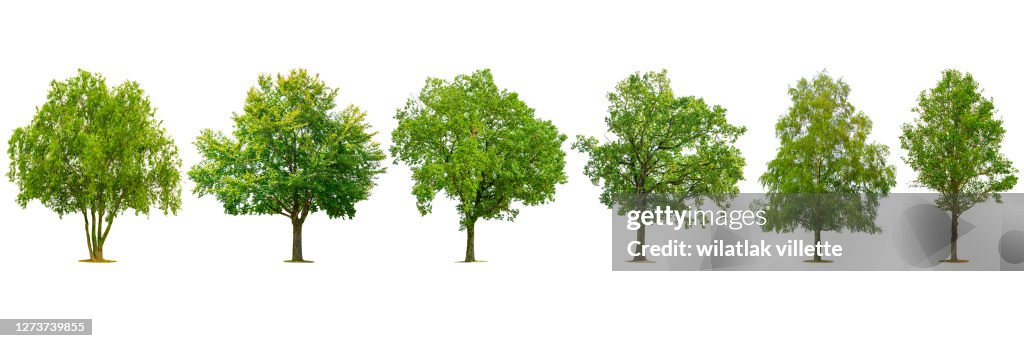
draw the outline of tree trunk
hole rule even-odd
[[[302,222],[297,220],[292,220],[293,230],[292,257],[290,261],[295,262],[304,262],[302,254]]]
[[[95,259],[92,234],[90,232],[90,225],[89,220],[87,214],[83,213],[84,218],[85,224],[84,222],[85,230],[85,234],[87,242],[87,246],[89,257],[88,261],[94,261]]]
[[[631,260],[634,262],[644,262],[648,261],[645,255],[641,254],[645,243],[645,225],[641,224],[637,231],[637,240],[639,243],[634,250],[634,254],[638,254]]]
[[[89,256],[89,259],[80,260],[80,262],[90,262],[101,263],[114,262],[109,260],[104,259],[103,252],[103,247],[105,240],[105,236],[102,221],[102,214],[98,218],[96,212],[91,212],[92,220],[90,221],[89,214],[83,212],[85,227],[85,231]],[[106,230],[109,231],[109,223]]]
[[[959,213],[953,212],[952,214],[951,229],[950,251],[950,255],[949,262],[960,262],[957,255],[958,226]]]
[[[475,221],[473,220],[469,220],[466,225],[467,237],[466,251],[465,258],[464,262],[476,262],[475,255],[474,243]]]
[[[821,231],[819,230],[815,230],[814,237],[814,247],[815,245],[814,252],[814,256],[813,261],[816,262],[821,262],[822,260],[822,256],[820,252],[820,250],[818,246],[820,244],[821,240]]]

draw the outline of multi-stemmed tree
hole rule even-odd
[[[173,215],[180,207],[180,161],[175,144],[155,116],[155,110],[139,84],[130,80],[109,89],[102,75],[79,70],[77,75],[64,81],[51,81],[47,100],[37,111],[30,124],[16,129],[9,142],[10,167],[8,178],[19,186],[17,201],[23,208],[32,200],[37,200],[60,216],[79,213],[83,216],[89,257],[82,262],[113,262],[104,258],[104,247],[115,218],[129,209],[138,214],[149,214],[152,207]]]
[[[981,95],[982,90],[972,76],[955,70],[945,70],[936,87],[920,92],[917,107],[912,110],[919,115],[912,123],[904,124],[901,144],[908,154],[903,160],[917,172],[916,184],[939,192],[939,197],[935,202],[936,206],[952,214],[949,259],[942,262],[960,263],[969,261],[958,258],[957,249],[959,216],[976,204],[994,198],[996,202],[1002,202],[999,192],[1012,189],[1017,181],[1016,170],[1011,163],[1000,151],[1005,132],[1002,120],[995,118],[995,108],[992,100]]]
[[[256,86],[249,90],[242,114],[233,115],[235,123],[233,139],[218,131],[204,130],[195,143],[204,159],[187,173],[197,183],[194,192],[200,196],[213,195],[222,202],[226,213],[233,215],[252,214],[283,215],[292,223],[292,258],[285,262],[311,262],[304,259],[302,252],[302,226],[309,214],[322,210],[331,218],[351,218],[356,214],[355,203],[367,199],[376,177],[385,171],[380,165],[385,155],[372,138],[374,134],[364,119],[365,113],[351,105],[341,110],[335,110],[335,99],[339,90],[330,88],[316,76],[299,69],[282,76],[260,75]]]
[[[419,212],[424,215],[430,213],[434,197],[440,192],[457,202],[461,228],[468,232],[464,262],[476,262],[474,239],[476,221],[480,219],[496,219],[513,220],[519,212],[513,205],[517,202],[530,206],[553,200],[556,185],[567,181],[564,173],[565,155],[561,147],[566,138],[551,122],[535,118],[533,110],[514,93],[497,87],[489,70],[479,70],[470,75],[459,75],[452,81],[428,78],[418,97],[409,99],[404,108],[397,110],[398,127],[392,133],[394,143],[390,150],[396,162],[404,162],[411,167],[414,185],[412,190]]]
[[[737,182],[743,178],[744,158],[734,145],[737,138],[745,132],[746,128],[728,123],[725,109],[718,105],[710,106],[701,98],[689,96],[675,96],[665,70],[659,72],[635,73],[617,84],[614,91],[608,94],[609,106],[605,122],[612,137],[602,144],[594,137],[578,136],[573,148],[589,156],[585,171],[595,185],[603,185],[600,201],[609,207],[624,210],[645,209],[668,200],[681,209],[688,204],[698,204],[705,199],[710,199],[720,206],[724,206],[726,200],[738,193]],[[641,225],[637,231],[638,253],[645,240],[645,227]],[[633,262],[646,262],[646,255],[634,256]]]
[[[792,102],[788,112],[778,119],[775,130],[780,142],[776,158],[769,162],[767,170],[759,179],[768,191],[765,200],[754,203],[766,212],[766,223],[763,227],[766,231],[789,232],[802,228],[814,234],[814,244],[819,245],[822,231],[843,231],[876,233],[881,231],[875,222],[879,197],[884,197],[895,184],[895,167],[887,164],[888,147],[867,140],[873,124],[867,115],[859,111],[847,100],[851,87],[841,79],[835,80],[822,71],[812,81],[802,77],[789,91]],[[809,262],[832,262],[822,259],[820,249]]]

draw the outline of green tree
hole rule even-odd
[[[1016,170],[1011,163],[1000,151],[1005,132],[1003,121],[994,117],[995,111],[992,99],[982,96],[982,90],[972,76],[955,70],[944,70],[942,78],[935,87],[920,93],[917,107],[912,110],[919,114],[913,123],[904,124],[901,145],[908,153],[903,160],[917,172],[916,185],[926,187],[939,192],[939,197],[935,202],[936,206],[952,214],[950,256],[945,262],[968,262],[957,255],[958,223],[959,216],[976,204],[985,201],[990,197],[1001,203],[999,192],[1012,189],[1017,181]]]
[[[7,177],[19,187],[17,201],[23,208],[32,200],[36,200],[62,217],[69,214],[80,213],[84,220],[89,257],[82,262],[114,262],[104,258],[103,249],[115,217],[130,209],[137,214],[149,214],[152,206],[165,213],[175,214],[180,207],[180,161],[175,144],[155,116],[155,110],[138,83],[131,80],[109,89],[102,75],[79,70],[77,75],[62,82],[52,81],[46,102],[37,111],[30,124],[16,129],[9,142],[10,169]]]
[[[851,87],[841,79],[833,79],[823,70],[812,81],[802,78],[789,91],[792,102],[788,112],[780,117],[776,125],[776,134],[780,142],[776,158],[769,162],[766,172],[760,177],[760,182],[768,191],[764,201],[756,202],[766,213],[767,222],[763,227],[766,231],[791,232],[800,227],[813,233],[815,246],[821,243],[821,231],[881,233],[875,222],[879,197],[884,197],[895,184],[895,167],[886,163],[887,147],[867,140],[873,124],[867,115],[859,111],[847,100]],[[821,252],[816,252],[812,262],[832,262],[821,258]]]
[[[461,228],[467,231],[465,262],[475,262],[474,237],[476,222],[480,219],[514,220],[518,213],[512,204],[518,201],[527,206],[540,204],[553,200],[556,184],[566,183],[564,153],[560,146],[566,139],[551,122],[535,118],[533,110],[514,93],[497,87],[489,70],[479,70],[470,75],[459,75],[452,82],[429,77],[418,98],[412,98],[394,115],[399,124],[392,134],[394,143],[390,150],[396,162],[403,162],[411,167],[414,184],[412,191],[419,212],[424,215],[430,213],[435,195],[440,191],[457,202]]]
[[[738,193],[737,182],[743,178],[744,157],[733,144],[747,129],[727,123],[726,110],[718,105],[710,106],[701,98],[690,96],[674,96],[666,70],[660,72],[634,73],[616,85],[615,91],[608,93],[609,108],[605,121],[613,138],[602,144],[594,137],[578,136],[573,148],[589,156],[584,171],[594,185],[604,185],[599,201],[611,208],[618,206],[621,210],[644,209],[670,202],[683,210],[687,199],[697,205],[705,199],[710,199],[720,206],[726,205],[726,200]],[[637,229],[637,253],[645,242],[645,226]],[[633,262],[647,262],[646,256],[634,256]]]
[[[293,70],[287,75],[259,75],[257,85],[249,90],[242,114],[234,114],[235,127],[232,139],[218,131],[204,130],[194,143],[205,159],[189,171],[189,175],[196,184],[194,192],[200,196],[213,195],[222,202],[226,213],[233,215],[250,214],[282,215],[289,218],[292,225],[292,258],[285,262],[309,262],[302,256],[302,226],[309,214],[322,210],[331,218],[351,218],[356,214],[355,204],[368,198],[377,176],[384,172],[380,162],[384,159],[384,153],[372,138],[375,134],[365,121],[365,113],[353,105],[336,112],[335,99],[339,90],[330,88],[316,75],[310,75],[305,69]]]

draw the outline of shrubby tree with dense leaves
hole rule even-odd
[[[10,170],[7,177],[19,187],[17,201],[23,208],[34,199],[60,215],[82,214],[89,257],[82,262],[113,262],[104,258],[104,247],[116,217],[129,210],[148,215],[153,207],[165,213],[175,214],[180,207],[180,161],[177,148],[155,115],[156,110],[137,82],[128,81],[116,86],[108,86],[102,75],[79,70],[77,75],[66,80],[51,82],[47,100],[37,111],[30,124],[16,129],[9,141]]]

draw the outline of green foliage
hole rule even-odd
[[[904,161],[917,172],[916,184],[940,192],[940,198],[936,200],[936,206],[957,215],[992,196],[997,202],[1001,201],[999,193],[1013,188],[1017,182],[1016,171],[1011,162],[999,151],[1006,132],[1003,126],[1003,121],[994,117],[995,109],[992,99],[982,96],[980,87],[970,74],[964,74],[955,70],[947,70],[942,72],[942,78],[935,87],[920,93],[917,107],[912,110],[919,114],[913,123],[904,124],[901,145],[908,152]]]
[[[617,84],[614,91],[608,94],[609,106],[605,121],[613,138],[602,144],[594,137],[578,136],[573,148],[591,157],[583,170],[595,185],[603,185],[600,201],[610,207],[618,205],[625,210],[642,208],[655,204],[651,199],[661,198],[702,200],[709,197],[721,206],[727,198],[738,193],[737,182],[743,178],[744,157],[733,144],[747,129],[729,124],[726,118],[726,110],[718,105],[710,106],[701,98],[690,96],[674,96],[666,70],[661,72],[635,73]]]
[[[16,129],[9,142],[10,169],[7,177],[19,187],[17,202],[24,208],[30,200],[37,200],[60,215],[81,213],[86,220],[86,231],[91,261],[102,261],[102,247],[115,217],[130,208],[137,214],[149,214],[152,206],[165,213],[176,213],[180,206],[180,162],[176,146],[154,115],[155,110],[139,84],[131,80],[109,89],[103,76],[79,69],[78,75],[62,82],[52,81],[46,103],[39,107],[30,125]]]
[[[792,103],[787,114],[781,116],[776,125],[776,135],[781,140],[776,158],[769,162],[766,172],[759,179],[767,190],[766,201],[757,202],[766,213],[767,223],[764,227],[767,231],[790,232],[799,227],[818,234],[823,231],[881,232],[875,223],[879,197],[887,195],[895,183],[895,167],[886,164],[887,146],[867,141],[873,124],[866,114],[858,111],[847,99],[851,88],[842,80],[832,78],[822,71],[811,81],[801,78],[795,87],[789,88]]]
[[[293,70],[287,75],[260,75],[256,86],[249,90],[242,114],[233,115],[234,124],[233,139],[218,131],[204,130],[194,143],[205,159],[189,171],[189,175],[196,184],[194,192],[200,196],[212,195],[222,202],[226,213],[233,215],[248,214],[277,214],[289,217],[300,224],[309,214],[322,210],[331,218],[352,218],[356,212],[354,204],[368,198],[376,177],[385,171],[380,165],[385,155],[372,138],[374,134],[365,120],[365,113],[353,106],[334,112],[338,90],[327,87],[318,77],[300,69]]]
[[[470,75],[459,75],[452,81],[428,78],[418,97],[409,99],[404,108],[397,110],[398,127],[392,133],[394,144],[390,149],[396,163],[403,162],[411,166],[414,183],[413,194],[417,200],[417,207],[423,215],[430,213],[435,195],[442,190],[447,197],[457,201],[463,228],[481,218],[513,220],[519,211],[511,206],[516,202],[529,206],[551,201],[555,193],[555,185],[566,182],[564,153],[560,146],[566,139],[550,121],[542,121],[534,116],[534,111],[514,93],[497,87],[489,70],[479,70]]]

